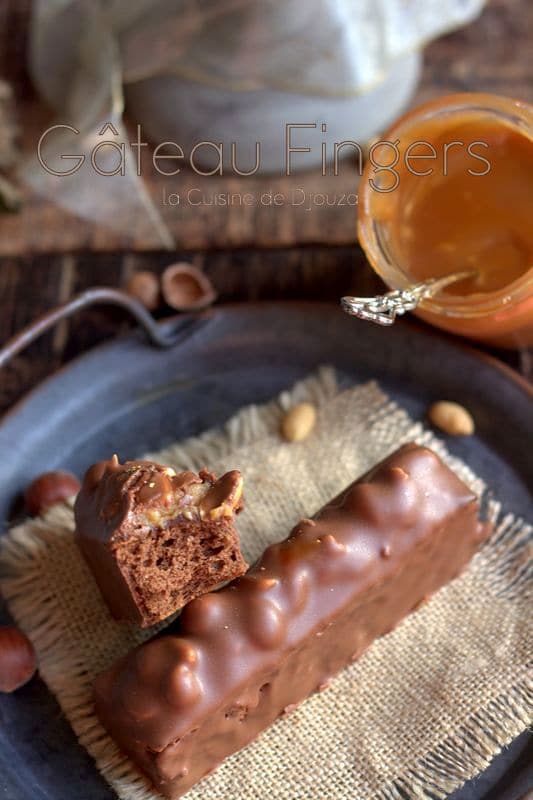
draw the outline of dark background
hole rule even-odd
[[[206,269],[218,290],[220,301],[259,299],[305,298],[335,301],[345,293],[365,294],[380,291],[381,283],[372,274],[356,242],[353,208],[323,207],[308,213],[289,206],[283,209],[231,208],[183,208],[168,221],[178,244],[179,253],[148,252],[142,240],[123,240],[105,229],[80,220],[42,200],[26,197],[21,214],[0,215],[0,344],[42,312],[92,284],[119,286],[139,268],[161,271],[166,264],[185,258]],[[444,93],[460,91],[488,91],[533,101],[533,2],[529,0],[490,0],[481,17],[464,29],[439,39],[426,48],[423,77],[413,104]],[[97,309],[84,313],[47,335],[0,373],[0,412],[67,359],[128,325],[123,315]],[[36,98],[25,68],[29,0],[0,0],[0,74],[14,85],[23,150],[30,151],[52,115]],[[246,180],[246,189],[255,192],[271,187],[276,191],[288,191],[295,186],[318,191],[354,191],[353,176],[323,178],[318,171],[292,177],[259,177]],[[243,186],[235,177],[216,178],[201,184],[207,190],[236,191]],[[525,375],[530,375],[530,354],[502,353],[498,354]],[[149,188],[156,198],[162,189],[152,175]]]

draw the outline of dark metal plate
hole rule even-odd
[[[171,351],[149,348],[140,334],[134,333],[88,353],[44,383],[0,422],[0,518],[4,522],[16,515],[19,493],[36,474],[59,466],[81,474],[89,464],[114,452],[126,459],[226,421],[241,405],[267,400],[321,364],[334,364],[346,385],[374,378],[415,418],[422,418],[430,401],[451,398],[471,408],[477,423],[476,437],[449,441],[450,450],[466,460],[495,490],[508,509],[530,518],[532,509],[529,489],[533,484],[531,394],[523,383],[490,360],[421,326],[403,321],[390,330],[352,320],[333,306],[290,303],[223,307],[188,330],[189,336]],[[107,800],[113,795],[76,740],[53,698],[38,679],[14,695],[0,697],[0,798],[10,800]],[[453,795],[454,800],[517,800],[532,784],[530,739],[526,733],[504,752],[483,775]],[[170,330],[183,324],[180,319],[163,323]],[[8,618],[5,609],[0,606],[0,623]]]

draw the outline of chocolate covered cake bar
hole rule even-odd
[[[177,473],[172,469],[150,461],[127,462],[122,465],[115,458],[93,465],[86,474],[75,505],[76,539],[90,567],[113,616],[118,619],[131,621],[146,627],[161,621],[193,599],[244,573],[247,567],[241,554],[233,517],[242,507],[242,478],[238,471],[229,472],[218,480],[208,471]]]
[[[282,713],[304,700],[362,652],[463,569],[489,531],[478,519],[478,502],[470,490],[431,450],[411,444],[401,448],[329,504],[313,518],[300,521],[286,540],[270,546],[247,574],[221,590],[191,601],[166,633],[146,643],[119,660],[95,682],[95,700],[98,716],[118,744],[150,778],[157,789],[172,799],[180,796],[226,757],[246,745]]]

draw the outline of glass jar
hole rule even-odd
[[[436,99],[402,116],[372,149],[360,183],[358,236],[372,266],[391,289],[401,289],[425,279],[471,269],[473,277],[458,283],[421,303],[416,313],[433,325],[463,336],[501,347],[519,348],[533,345],[533,106],[521,101],[486,94],[457,94]]]

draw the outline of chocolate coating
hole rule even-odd
[[[286,540],[269,547],[247,574],[223,589],[192,601],[166,633],[134,650],[97,679],[94,693],[98,715],[109,732],[162,792],[171,798],[180,796],[230,754],[247,744],[264,728],[316,690],[324,689],[332,676],[360,655],[374,639],[390,630],[425,598],[450,580],[463,568],[489,530],[477,520],[478,506],[475,496],[430,450],[411,444],[400,449],[329,504],[312,520],[301,520]]]
[[[238,535],[232,517],[241,510],[242,477],[236,469],[219,478],[204,469],[198,474],[188,471],[177,473],[168,467],[149,461],[128,462],[121,465],[115,455],[111,460],[95,464],[87,472],[75,505],[76,539],[90,567],[113,616],[148,626],[168,617],[190,600],[244,573],[246,565],[240,552]]]

